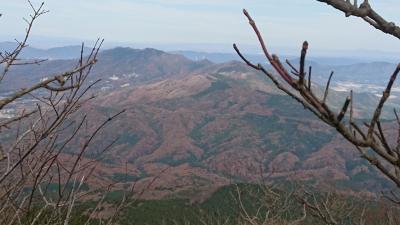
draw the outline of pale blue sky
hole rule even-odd
[[[309,40],[312,49],[321,50],[361,49],[400,52],[400,41],[373,29],[363,21],[355,18],[345,18],[343,14],[325,4],[312,0],[45,0],[45,6],[51,12],[42,17],[34,27],[32,39],[34,43],[44,45],[40,40],[48,40],[52,43],[63,44],[77,44],[81,41],[93,40],[99,37],[104,37],[109,44],[135,44],[140,43],[150,47],[160,45],[183,46],[188,49],[193,44],[201,44],[208,47],[207,51],[212,51],[212,46],[229,46],[234,42],[245,44],[254,44],[256,40],[244,17],[241,12],[242,8],[247,8],[259,25],[269,45],[279,48],[297,49],[303,40]],[[25,0],[0,0],[1,6],[0,10],[3,16],[0,20],[0,42],[18,36],[23,32],[25,26],[22,17],[28,14],[30,8]],[[387,18],[400,23],[400,3],[396,0],[370,0],[371,4]],[[33,0],[34,4],[39,5],[41,1]]]

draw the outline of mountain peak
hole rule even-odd
[[[116,47],[116,48],[105,50],[101,52],[100,56],[105,56],[124,57],[133,57],[140,56],[144,57],[155,56],[159,56],[168,53],[166,53],[162,51],[151,48],[140,49],[136,49],[128,47]]]

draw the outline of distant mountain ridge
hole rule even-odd
[[[393,58],[367,57],[368,58],[350,56],[346,56],[346,54],[342,57],[325,55],[313,56],[312,54],[307,57],[308,61],[312,61],[318,64],[329,66],[342,66],[363,63],[369,63],[381,61],[384,62],[394,63],[397,62]],[[171,51],[171,53],[180,54],[185,56],[193,60],[198,60],[207,59],[215,63],[221,63],[230,61],[235,60],[241,60],[232,48],[232,53],[205,52],[195,51],[187,51],[183,50],[177,51]],[[265,57],[262,53],[256,54],[245,54],[247,58],[257,62],[261,63],[265,62]],[[292,54],[288,55],[282,54],[279,58],[292,60],[296,59],[300,56]]]
[[[24,48],[24,49],[21,53],[20,57],[23,58],[31,58],[50,59],[54,60],[61,59],[71,59],[78,58],[80,55],[81,50],[81,46],[67,46],[51,48],[47,49],[42,49],[28,46]],[[8,51],[8,52],[12,51],[17,47],[17,43],[13,42],[0,42],[0,50],[1,52]],[[90,54],[91,48],[85,46],[84,51],[84,55]]]
[[[119,47],[112,49],[104,50],[98,54],[98,62],[93,69],[90,78],[93,80],[102,79],[100,89],[108,91],[130,86],[138,85],[161,80],[177,77],[183,77],[193,74],[201,74],[236,73],[240,72],[245,74],[252,70],[243,63],[238,61],[233,61],[217,64],[206,59],[200,60],[192,60],[182,55],[169,53],[155,49],[150,48],[142,49],[134,49],[125,47]],[[384,89],[384,85],[392,72],[396,65],[389,63],[382,62],[355,64],[351,65],[333,66],[322,65],[312,61],[307,61],[308,64],[313,66],[313,80],[316,84],[314,86],[324,86],[330,72],[336,71],[332,81],[331,87],[339,92],[331,92],[332,97],[335,95],[346,96],[352,88],[358,95],[364,92],[362,100],[369,96],[365,106],[369,106],[376,101],[377,97]],[[76,65],[78,59],[69,59],[65,60],[49,60],[38,65],[33,65],[13,67],[9,74],[0,85],[2,88],[0,94],[20,88],[24,88],[34,83],[39,82],[42,78],[54,75],[71,69]],[[393,97],[389,104],[394,103],[393,107],[399,105],[400,89],[395,86],[393,89]],[[298,63],[296,59],[292,61],[294,66]],[[339,101],[335,104],[341,104]]]
[[[148,48],[144,49],[120,48],[105,50],[99,53],[98,57],[98,61],[92,71],[91,79],[95,80],[100,79],[104,80],[106,87],[112,88],[127,84],[147,82],[152,80],[163,79],[173,76],[177,76],[192,73],[193,71],[202,69],[213,64],[208,60],[196,61],[192,61],[180,55],[168,53],[154,49]],[[38,82],[43,78],[67,71],[73,68],[77,64],[77,59],[64,59],[62,60],[49,60],[44,62],[39,65],[30,65],[13,67],[9,74],[0,85],[3,92],[26,87],[30,84]],[[108,84],[114,80],[116,84]]]
[[[393,72],[397,66],[397,64],[392,62],[379,61],[368,59],[345,57],[342,58],[338,57],[317,57],[309,56],[307,59],[307,65],[312,66],[313,76],[313,81],[321,85],[325,84],[332,70],[334,72],[334,76],[332,80],[332,84],[342,83],[358,83],[366,85],[385,85]],[[213,53],[189,51],[176,51],[174,53],[183,55],[190,59],[197,61],[206,59],[216,63],[225,63],[233,60],[240,61],[242,60],[234,53]],[[255,63],[260,63],[267,64],[267,62],[264,55],[260,54],[249,54],[245,56],[251,61]],[[287,59],[294,65],[299,65],[299,60],[298,56],[286,56],[280,56],[281,60]],[[359,88],[359,91],[371,91],[365,88]],[[271,68],[268,64],[267,68]]]
[[[307,64],[313,66],[314,83],[324,84],[331,71],[336,72],[332,80],[333,85],[352,82],[365,84],[384,85],[387,81],[387,79],[397,66],[396,64],[389,62],[366,61],[360,58],[356,58],[320,57],[315,57],[309,56]],[[190,51],[183,51],[165,52],[149,48],[138,50],[130,48],[118,47],[116,48],[103,50],[100,56],[107,60],[106,65],[111,61],[116,62],[118,57],[122,59],[114,67],[112,70],[100,62],[98,67],[102,67],[96,71],[102,70],[109,73],[128,73],[135,72],[125,63],[132,63],[139,62],[144,65],[147,58],[152,57],[153,61],[157,56],[161,60],[160,65],[159,72],[161,72],[161,67],[168,61],[173,61],[171,56],[168,60],[162,60],[161,58],[174,55],[176,62],[180,61],[183,63],[178,64],[182,66],[190,61],[193,66],[195,64],[200,65],[224,63],[231,61],[241,61],[236,53],[214,53]],[[24,50],[21,55],[22,58],[35,58],[48,59],[52,61],[57,60],[71,60],[79,57],[81,46],[69,46],[46,49],[41,49],[28,46]],[[0,50],[12,51],[16,46],[16,42],[0,42]],[[266,63],[265,57],[261,54],[249,54],[247,57],[254,62]],[[282,60],[288,58],[294,65],[298,64],[299,59],[295,56],[281,56]],[[90,52],[91,48],[85,47],[83,52],[86,54]],[[170,64],[167,70],[171,70],[173,62]],[[56,69],[50,68],[50,73]],[[178,56],[184,56],[185,60],[181,57],[180,60]],[[151,70],[156,70],[156,66]],[[56,68],[59,66],[50,66]],[[359,90],[364,90],[364,87]]]

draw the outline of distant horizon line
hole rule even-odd
[[[103,50],[106,50],[121,47],[126,47],[136,49],[140,49],[151,48],[168,52],[192,52],[208,54],[236,54],[230,44],[222,43],[154,43],[138,42],[134,43],[116,42],[106,42],[103,47]],[[335,58],[352,58],[354,57],[368,59],[383,59],[379,61],[400,61],[400,52],[388,51],[383,50],[365,49],[310,49],[310,54],[308,55],[312,58],[318,57]],[[59,43],[49,41],[47,46],[39,43],[33,39],[32,44],[28,44],[29,47],[42,50],[49,50],[57,48],[72,47],[77,47],[81,45],[79,43],[73,44],[71,40],[67,42],[62,41]],[[277,52],[281,55],[295,57],[299,55],[298,50],[292,47],[282,46],[271,47],[273,52]],[[241,44],[243,51],[251,55],[263,55],[262,51],[260,51],[259,46],[252,44]],[[3,40],[0,36],[0,44],[10,43],[17,43],[16,41],[8,40]],[[90,47],[94,41],[83,41],[87,47]]]
[[[109,40],[105,39],[103,46],[107,49],[118,47],[149,48],[159,49],[165,51],[192,51],[212,53],[230,53],[234,52],[232,45],[234,43],[206,42],[157,42],[135,41],[127,41]],[[67,37],[56,37],[48,36],[32,35],[28,40],[29,46],[40,49],[44,49],[44,50],[52,48],[74,46],[84,43],[88,46],[95,43],[96,38],[92,40]],[[376,53],[394,55],[400,55],[400,51],[392,51],[387,49],[365,48],[349,48],[337,49],[326,47],[320,47],[314,48],[311,42],[309,50],[310,54],[337,54],[353,52],[369,53],[376,54]],[[283,46],[281,45],[274,45],[272,42],[269,47],[271,51],[281,54],[286,54],[288,53],[296,55],[300,53],[301,43],[297,43]],[[236,44],[244,50],[251,54],[258,54],[262,53],[258,43],[242,43],[238,41]],[[15,42],[15,39],[21,38],[23,37],[13,37],[6,35],[0,35],[0,42]]]

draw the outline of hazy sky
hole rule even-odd
[[[193,44],[202,44],[209,47],[208,51],[212,50],[212,46],[222,45],[228,46],[235,42],[243,44],[252,44],[256,42],[255,36],[241,12],[242,8],[246,8],[257,22],[270,46],[289,49],[298,48],[303,40],[309,40],[312,49],[322,50],[343,49],[361,49],[400,52],[400,41],[375,30],[364,22],[356,18],[345,18],[343,13],[315,0],[45,0],[45,6],[50,12],[42,17],[34,27],[33,36],[33,42],[44,45],[44,40],[54,43],[73,43],[78,44],[82,41],[93,40],[99,37],[105,38],[108,43],[134,44],[139,43],[151,46],[158,44],[174,44],[174,46],[189,46]],[[30,8],[26,0],[0,0],[2,17],[0,21],[0,41],[20,36],[25,26],[22,17],[28,15]],[[388,19],[400,23],[400,3],[396,0],[370,0],[371,4]],[[36,6],[42,1],[32,0]]]

